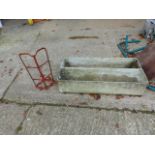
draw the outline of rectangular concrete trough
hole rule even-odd
[[[115,94],[136,95],[143,95],[144,92],[148,83],[148,81],[142,69],[140,64],[137,59],[133,58],[78,58],[69,58],[64,60],[64,61],[61,65],[60,73],[58,78],[59,90],[60,92],[71,93],[92,93],[111,94]]]

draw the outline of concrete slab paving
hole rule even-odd
[[[0,36],[0,46],[1,48],[0,53],[4,55],[8,53],[8,51],[10,55],[14,55],[17,54],[22,51],[29,51],[34,43],[39,34],[39,32],[31,27],[26,25],[26,26],[19,25],[14,27],[11,26],[7,27],[8,26],[4,27]]]
[[[3,77],[0,77],[0,98],[3,98],[3,102],[6,101],[11,103],[7,105],[2,103],[0,106],[1,110],[0,115],[0,134],[155,134],[155,115],[151,112],[155,110],[155,97],[154,92],[146,90],[146,93],[141,97],[122,96],[102,95],[100,99],[96,100],[91,96],[87,94],[63,94],[59,93],[57,84],[46,91],[40,91],[35,88],[31,80],[25,70],[19,73],[13,83],[12,81],[20,68],[24,68],[23,67],[17,55],[21,52],[29,51],[32,53],[37,49],[41,47],[45,47],[48,49],[53,71],[54,77],[57,78],[61,61],[66,57],[73,56],[88,57],[120,57],[120,52],[116,45],[126,34],[131,34],[131,38],[139,38],[138,34],[143,26],[144,20],[53,20],[36,24],[32,26],[25,25],[25,20],[9,20],[3,30],[0,36],[0,75]],[[30,108],[30,106],[24,106],[23,103],[30,105],[41,104],[44,106],[37,106],[34,108]],[[80,36],[90,36],[93,38],[80,39]],[[132,113],[133,110],[140,111],[144,112]],[[11,104],[14,102],[22,105]],[[121,111],[117,111],[118,108]],[[126,111],[127,109],[132,111]]]
[[[19,75],[10,88],[4,98],[5,100],[12,101],[20,103],[35,104],[41,104],[62,105],[72,106],[85,107],[90,107],[110,109],[127,109],[141,111],[153,111],[155,107],[155,101],[154,103],[155,97],[154,92],[153,92],[146,90],[145,94],[141,97],[137,96],[126,96],[122,97],[111,95],[101,95],[101,98],[98,100],[96,100],[91,96],[87,94],[78,94],[60,93],[57,85],[52,86],[49,90],[45,90],[41,91],[36,89],[33,84],[27,73],[24,70],[23,73]],[[56,74],[55,77],[56,79]]]
[[[0,106],[0,135],[11,135],[16,134],[17,131],[16,131],[19,126],[23,120],[25,116],[25,112],[28,108],[28,106],[19,106],[13,103],[11,104],[7,104],[1,103]]]
[[[104,134],[108,135],[119,134],[155,134],[155,130],[153,126],[155,126],[155,115],[154,113],[150,114],[143,113],[137,112],[139,113],[134,113],[127,111],[123,112],[113,111],[102,110],[82,108],[65,107],[45,106],[36,106],[30,110],[23,124],[22,130],[18,133],[21,134],[54,134],[58,135],[63,134],[63,135],[86,134]],[[145,126],[148,125],[147,127]]]
[[[119,40],[127,34],[135,34],[137,35],[143,24],[143,20],[132,21],[121,21],[124,22],[120,24],[120,21],[113,22],[109,20],[53,20],[50,21],[41,23],[31,26],[28,25],[24,26],[19,26],[17,30],[14,26],[13,28],[17,34],[18,31],[20,36],[16,35],[22,40],[18,48],[23,48],[20,46],[25,44],[24,48],[27,47],[33,53],[37,49],[41,47],[45,47],[48,49],[53,71],[54,77],[57,78],[60,64],[65,57],[74,56],[87,57],[85,56],[94,57],[111,57],[120,56],[120,52],[116,46]],[[15,81],[7,92],[4,98],[5,100],[14,101],[20,103],[34,104],[35,103],[44,104],[65,105],[76,106],[95,107],[113,109],[115,108],[120,109],[140,110],[147,111],[151,111],[155,109],[154,100],[155,98],[154,93],[147,90],[143,97],[133,97],[125,96],[124,98],[118,99],[114,96],[110,96],[102,95],[100,100],[95,100],[91,96],[87,95],[71,94],[60,94],[56,85],[47,91],[40,91],[35,89],[32,82],[29,77],[25,71],[15,80]],[[97,39],[70,39],[70,37],[74,37],[76,36],[97,36]],[[19,61],[18,62],[19,67],[23,67]],[[4,35],[9,36],[9,32]],[[17,57],[17,52],[13,52]],[[14,34],[11,30],[12,36]]]
[[[71,56],[92,57],[111,57],[120,56],[121,53],[117,47],[117,43],[119,43],[121,38],[126,36],[123,33],[125,31],[128,35],[128,32],[126,32],[126,29],[123,31],[122,29],[114,30],[110,29],[92,29],[94,30],[86,31],[88,30],[83,31],[79,30],[69,31],[65,31],[63,30],[56,32],[53,33],[48,30],[43,30],[45,31],[41,32],[38,38],[34,44],[33,45],[32,51],[34,51],[39,48],[41,47],[45,47],[48,49],[49,53],[50,59],[53,63],[54,64],[58,65],[65,58]],[[139,29],[134,30],[130,29],[131,30],[127,30],[132,34],[138,33]],[[86,37],[98,37],[97,39],[92,38],[80,39],[80,37]],[[77,37],[77,39],[70,39],[70,37]]]
[[[0,58],[0,100],[3,97],[8,88],[11,84],[17,74],[17,73],[19,70],[19,66],[16,60],[16,57],[14,56],[8,56],[8,54],[4,54],[6,55],[2,55]]]
[[[6,91],[13,81],[13,80],[17,74],[21,67],[20,65],[21,63],[19,59],[18,54],[21,52],[30,50],[38,35],[38,32],[34,31],[31,28],[31,32],[27,30],[29,29],[24,27],[23,29],[23,26],[17,24],[17,25],[9,27],[6,26],[4,27],[0,36],[0,87],[0,100],[4,96]],[[28,38],[32,38],[30,42]]]

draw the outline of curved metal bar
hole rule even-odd
[[[46,89],[47,89],[55,83],[55,81],[52,74],[52,70],[49,58],[48,53],[46,48],[43,47],[39,49],[35,52],[36,53],[32,55],[32,54],[24,52],[25,53],[21,53],[20,52],[19,57],[28,73],[31,78],[33,82],[36,87],[37,88],[41,90]],[[22,57],[24,56],[28,56],[32,57],[36,65],[36,67],[32,66],[34,67],[26,65]],[[45,52],[46,57],[45,55],[47,61],[40,65],[38,62],[37,57],[37,56],[39,53],[40,52]],[[37,69],[40,75],[40,77],[36,79],[37,78],[33,78],[33,77],[29,70],[30,68]],[[47,64],[49,68],[49,73],[48,75],[44,75],[44,74],[41,68],[43,68],[41,67]],[[44,86],[39,86],[42,84],[44,84]],[[36,81],[36,80],[38,80],[37,84]],[[48,84],[46,83],[47,81],[48,83]]]
[[[20,59],[28,73],[34,84],[36,87],[36,85],[35,81],[34,81],[32,76],[28,69],[28,68],[22,58],[23,55],[34,57],[34,56],[28,53],[20,53],[19,56]]]

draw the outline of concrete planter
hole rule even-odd
[[[102,58],[104,59],[98,58],[67,58],[69,59],[65,59],[61,66],[60,74],[58,79],[59,89],[60,92],[73,93],[92,93],[111,94],[115,94],[136,95],[142,95],[144,92],[148,83],[148,81],[137,59],[133,58]]]

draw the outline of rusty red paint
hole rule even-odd
[[[145,39],[143,34],[139,34],[139,38],[141,39]]]
[[[116,99],[121,99],[125,97],[122,95],[116,95]]]
[[[53,77],[52,72],[51,64],[50,63],[48,53],[46,48],[41,48],[39,49],[38,49],[34,55],[32,55],[28,53],[20,53],[19,56],[24,66],[33,82],[36,88],[40,90],[44,90],[48,89],[56,83],[56,82]],[[32,57],[36,66],[30,66],[26,65],[26,64],[23,59],[23,56],[30,57]],[[39,64],[36,56],[41,52],[44,52],[46,57],[46,61],[44,62],[45,63]],[[41,77],[34,78],[29,70],[30,69],[36,69],[38,72],[40,76]],[[49,71],[48,75],[45,75],[45,73],[43,73],[42,68],[44,66],[46,66],[44,65],[48,66]]]
[[[98,100],[102,97],[101,96],[100,94],[90,94],[88,95],[92,97],[96,100]]]

